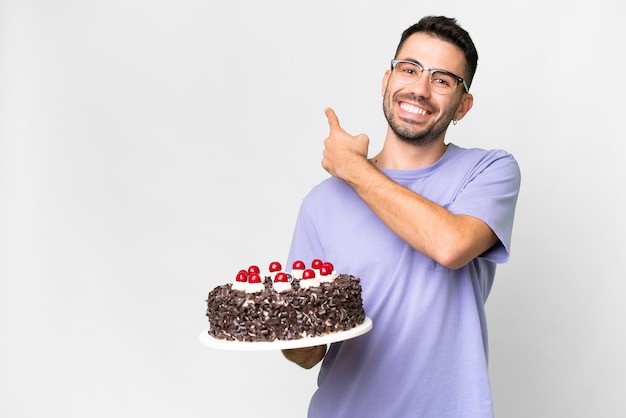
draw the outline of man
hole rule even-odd
[[[473,97],[468,91],[479,59],[470,35],[449,17],[425,17],[403,33],[390,69],[384,73],[382,88],[384,113],[389,125],[381,152],[368,160],[368,136],[352,136],[342,129],[332,108],[325,110],[331,132],[324,142],[322,165],[332,176],[313,188],[303,201],[296,225],[287,265],[297,259],[308,260],[319,258],[333,262],[337,271],[361,277],[365,312],[373,321],[373,329],[362,336],[330,345],[282,351],[287,358],[308,369],[323,359],[314,396],[309,407],[309,417],[353,417],[364,418],[411,417],[492,417],[493,413],[487,366],[487,332],[484,305],[494,279],[496,263],[505,262],[509,256],[512,226],[520,181],[519,167],[512,155],[500,150],[466,149],[444,141],[449,122],[458,122],[472,109]]]

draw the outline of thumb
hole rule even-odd
[[[342,129],[339,123],[338,117],[337,116],[332,108],[329,107],[325,109],[325,114],[328,120],[329,128],[330,126],[331,131],[337,129]]]

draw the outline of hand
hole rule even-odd
[[[327,346],[325,345],[319,345],[317,346],[293,349],[286,349],[282,350],[283,355],[289,360],[297,364],[306,369],[309,369],[313,367],[322,360],[326,352]]]
[[[353,136],[349,134],[340,126],[338,118],[332,108],[326,108],[325,113],[328,120],[330,131],[329,135],[324,141],[325,148],[323,152],[322,167],[332,175],[345,180],[350,176],[350,170],[358,168],[358,163],[367,162],[367,157],[369,142],[368,136],[364,134]]]

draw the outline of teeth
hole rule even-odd
[[[422,115],[426,115],[426,111],[418,107],[411,105],[407,103],[401,103],[400,107],[404,110],[410,113],[415,114]]]

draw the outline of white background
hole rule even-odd
[[[510,262],[501,267],[487,307],[490,324],[490,362],[496,417],[625,417],[626,286],[620,265],[626,257],[624,211],[624,42],[626,31],[617,1],[516,1],[443,1],[439,8],[417,1],[273,1],[128,0],[90,1],[0,0],[0,417],[304,417],[318,370],[302,370],[283,359],[279,352],[245,353],[207,349],[197,338],[207,326],[204,300],[209,290],[232,279],[239,268],[286,258],[296,213],[303,195],[326,175],[319,163],[327,128],[323,107],[333,106],[348,132],[370,134],[372,155],[380,148],[386,125],[381,109],[381,80],[396,47],[401,31],[427,13],[454,16],[472,34],[481,56],[474,85],[475,107],[459,125],[450,128],[448,140],[464,147],[504,148],[516,155],[523,173]]]

